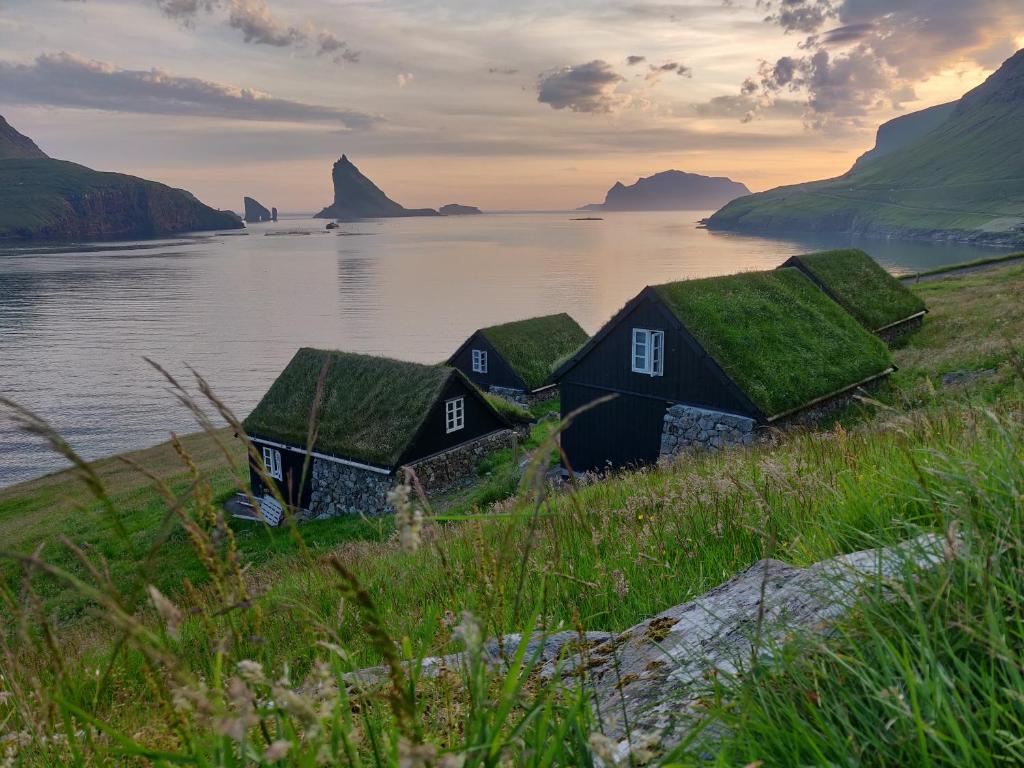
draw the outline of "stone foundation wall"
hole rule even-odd
[[[495,451],[516,445],[517,439],[514,430],[508,429],[488,435],[477,440],[416,462],[410,465],[424,489],[428,493],[445,492],[474,478],[476,466],[485,456]]]
[[[310,506],[303,516],[306,519],[320,519],[350,515],[380,516],[391,512],[386,499],[387,494],[395,484],[394,475],[378,473],[356,467],[314,457],[312,464]]]
[[[503,398],[515,404],[528,408],[538,403],[553,399],[559,395],[559,391],[557,386],[548,388],[539,392],[531,393],[527,393],[522,390],[497,386],[491,386],[487,389],[489,393]]]
[[[920,316],[898,324],[878,332],[877,335],[888,344],[892,344],[903,337],[921,328],[923,324],[924,317]]]
[[[717,451],[730,446],[749,445],[754,441],[755,419],[733,414],[678,404],[668,408],[664,419],[660,454],[662,458],[669,458],[690,450],[704,450]]]

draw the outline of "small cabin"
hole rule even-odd
[[[797,268],[819,288],[846,310],[866,328],[890,344],[920,327],[927,310],[923,301],[863,250],[845,249],[794,256],[784,262],[780,268]]]
[[[490,452],[516,443],[509,424],[459,371],[449,367],[423,365],[367,355],[306,348],[300,349],[242,425],[259,455],[260,466],[250,466],[251,488],[267,520],[275,524],[282,510],[264,479],[274,484],[281,498],[304,519],[351,515],[379,515],[389,512],[386,495],[401,479],[399,471],[410,467],[427,493],[449,490],[472,477],[477,463]]]
[[[563,433],[560,443],[572,471],[592,471],[648,464],[692,450],[713,450],[752,443],[759,428],[818,420],[847,402],[858,388],[877,382],[893,370],[888,347],[794,268],[664,284],[645,288],[553,374],[560,385],[563,414],[581,409]]]
[[[497,325],[477,330],[456,350],[447,363],[461,371],[475,384],[483,390],[526,406],[557,395],[557,385],[552,382],[551,374],[555,364],[580,348],[587,341],[588,335],[566,312]]]

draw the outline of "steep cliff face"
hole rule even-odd
[[[21,134],[0,117],[0,240],[33,239],[77,239],[139,237],[193,231],[243,228],[242,220],[235,213],[216,210],[203,204],[189,192],[124,174],[99,172],[73,163],[49,158],[27,137]]]
[[[580,210],[639,211],[676,210],[704,210],[715,209],[736,198],[751,193],[745,185],[723,177],[711,177],[674,170],[670,170],[639,179],[634,184],[627,186],[618,181],[609,190],[603,203],[583,206]]]
[[[186,191],[122,174],[98,172],[69,162],[50,159],[13,159],[0,161],[0,240],[25,239],[80,239],[138,237],[194,231],[242,228],[243,224],[236,214],[209,208]]]
[[[403,217],[414,216],[436,216],[441,215],[434,209],[407,209],[391,199],[343,155],[333,166],[334,202],[319,212],[315,217],[348,220],[367,218]]]
[[[0,160],[9,159],[42,158],[48,157],[31,139],[16,130],[0,115]]]
[[[981,85],[964,95],[950,111],[948,104],[927,114],[916,113],[879,136],[885,151],[862,158],[851,170],[837,178],[774,189],[735,200],[706,220],[710,229],[773,233],[836,232],[882,237],[921,238],[1017,245],[1024,243],[1024,144],[1020,139],[1024,115],[1024,49],[1008,60]]]
[[[244,197],[244,220],[248,223],[276,220],[276,215],[254,199],[250,197]]]

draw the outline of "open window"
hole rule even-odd
[[[632,372],[653,376],[662,376],[664,372],[664,332],[660,330],[654,330],[634,328],[632,332],[631,367]]]
[[[486,350],[472,349],[472,372],[486,374],[488,371],[488,353]]]
[[[279,450],[267,446],[263,446],[262,451],[263,462],[267,473],[271,478],[278,480],[283,480],[281,455]]]
[[[445,404],[446,424],[446,433],[451,433],[462,429],[465,425],[465,409],[463,396],[447,400]]]

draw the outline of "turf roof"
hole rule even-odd
[[[588,338],[586,332],[565,312],[492,326],[480,331],[531,391],[549,384],[552,366],[555,362],[578,349]]]
[[[788,268],[766,271],[664,284],[653,289],[707,352],[767,418],[781,414],[885,371],[892,364],[887,347],[796,269]]]
[[[876,331],[905,319],[926,309],[923,301],[862,250],[848,249],[823,252],[793,257],[818,281],[831,296],[869,330]]]
[[[243,424],[248,434],[292,445],[305,446],[308,441],[308,423],[319,377],[324,366],[328,365],[317,423],[318,436],[313,449],[317,451],[371,464],[390,466],[397,464],[450,377],[458,374],[451,368],[423,365],[375,356],[302,348],[296,354]]]

